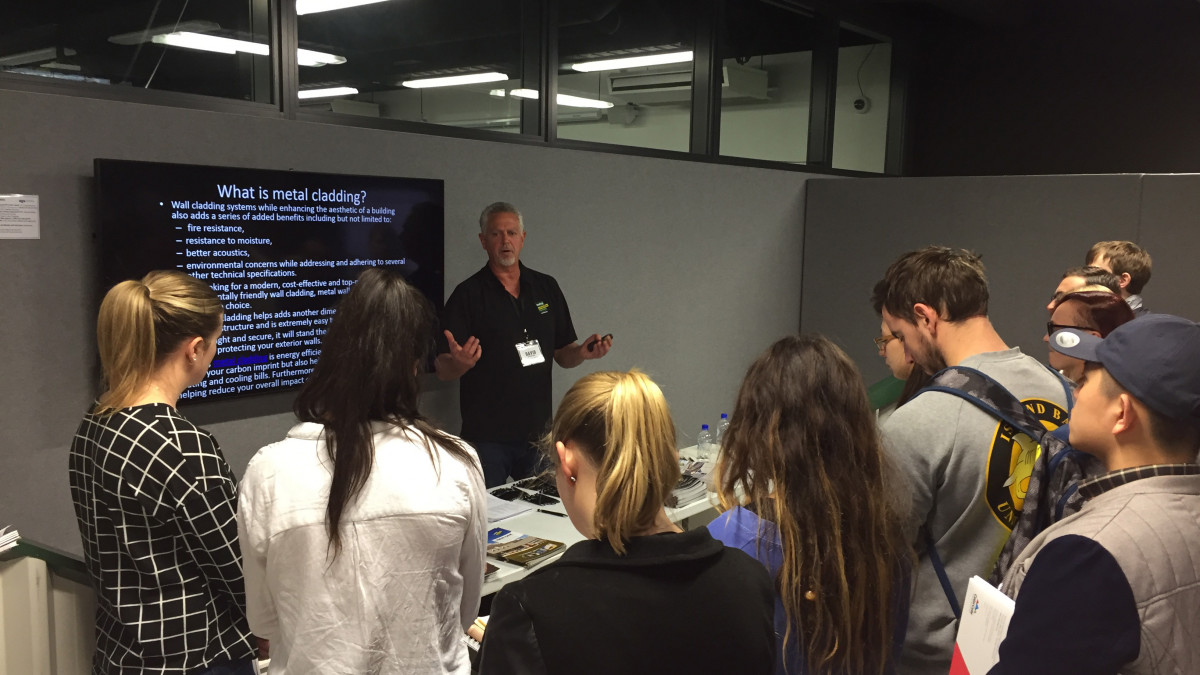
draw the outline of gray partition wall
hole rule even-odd
[[[1149,309],[1200,318],[1200,286],[1192,273],[1200,246],[1200,175],[1124,175],[972,177],[842,180],[809,180],[807,187],[801,328],[831,335],[858,362],[868,383],[888,374],[870,339],[879,334],[879,321],[868,301],[873,285],[900,253],[932,243],[968,248],[982,254],[991,283],[990,316],[1003,339],[1044,361],[1045,305],[1066,268],[1083,264],[1087,250],[1095,241],[1111,239],[1133,240],[1146,247],[1154,259],[1154,273],[1144,293]]]
[[[522,207],[528,230],[522,261],[559,279],[580,335],[613,332],[615,347],[606,360],[567,371],[555,368],[555,399],[580,376],[595,369],[643,368],[661,384],[675,413],[681,444],[690,444],[701,422],[712,422],[729,407],[747,365],[768,343],[798,326],[805,174],[793,172],[426,136],[242,115],[0,90],[0,127],[4,134],[0,164],[0,193],[32,193],[41,197],[41,240],[0,242],[0,524],[16,524],[25,535],[66,550],[80,550],[67,484],[67,449],[79,418],[97,392],[94,323],[99,292],[93,237],[92,160],[97,157],[305,171],[422,177],[446,180],[446,291],[481,267],[486,259],[478,243],[477,215],[485,204],[502,199]],[[286,398],[269,410],[251,401],[224,411],[241,419],[210,424],[237,476],[257,447],[282,437],[291,423]],[[457,385],[431,382],[424,404],[430,414],[457,430]]]

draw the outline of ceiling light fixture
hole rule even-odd
[[[409,88],[424,88],[452,86],[492,82],[509,80],[508,76],[498,72],[480,72],[461,75],[410,80],[401,82],[402,86]]]
[[[40,68],[73,72],[82,72],[82,66],[75,64],[63,63],[56,61],[53,61],[39,64]]]
[[[173,26],[164,25],[144,30],[114,35],[107,38],[110,43],[130,46],[150,42],[155,35],[174,33],[192,32],[197,33],[210,33],[221,29],[220,24],[210,21],[198,21],[185,21]]]
[[[189,32],[170,33],[152,36],[152,42],[177,47],[228,54],[234,54],[239,52],[265,56],[269,54],[269,45],[265,44],[205,34]],[[302,66],[317,67],[329,64],[341,64],[346,62],[345,57],[304,49],[297,49],[297,63]]]
[[[0,56],[0,66],[14,66],[39,63],[39,62],[52,61],[59,56],[58,50],[52,46],[46,48],[33,50],[4,56]],[[63,56],[72,56],[76,55],[76,51],[69,48],[65,48],[61,51]]]
[[[557,104],[563,106],[589,108],[606,109],[614,107],[614,103],[606,101],[575,96],[567,94],[558,94],[556,98]],[[536,90],[530,89],[514,89],[509,92],[510,96],[521,98],[534,99],[538,99],[540,93]]]
[[[301,90],[298,93],[298,99],[308,99],[329,97],[346,96],[358,94],[359,92],[356,88],[343,86],[341,87],[334,87],[317,89]]]
[[[296,11],[297,15],[302,15],[343,9],[358,6],[377,3],[386,0],[296,0]]]
[[[590,61],[572,64],[570,68],[579,72],[591,72],[677,63],[689,62],[693,60],[693,51],[660,53],[639,56]]]

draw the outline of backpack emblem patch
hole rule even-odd
[[[985,482],[985,499],[993,515],[1002,525],[1011,530],[1020,517],[1032,472],[1041,449],[1037,441],[1025,433],[1004,422],[999,422],[995,431],[989,452]],[[1039,420],[1047,430],[1054,430],[1067,421],[1067,412],[1053,402],[1040,399],[1028,399],[1022,402],[1027,411]]]

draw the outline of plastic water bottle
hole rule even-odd
[[[700,432],[697,437],[698,454],[701,459],[711,459],[714,453],[713,438],[708,424],[703,424]]]
[[[716,430],[715,441],[718,446],[723,446],[723,441],[727,429],[729,425],[728,413],[722,413]]]

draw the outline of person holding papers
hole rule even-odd
[[[713,475],[723,513],[707,527],[716,539],[758,558],[775,580],[775,635],[780,647],[775,673],[849,673],[877,675],[891,672],[904,640],[909,594],[907,579],[913,556],[902,531],[872,410],[859,372],[847,355],[827,338],[807,335],[785,337],[774,344],[751,365],[740,389]]]
[[[680,476],[674,424],[660,388],[637,370],[626,372],[599,372],[581,378],[566,394],[553,420],[546,444],[563,504],[574,526],[588,539],[571,546],[560,559],[497,592],[482,644],[480,674],[530,673],[583,675],[621,673],[678,673],[697,674],[769,673],[774,661],[771,583],[762,567],[744,553],[721,545],[703,528],[683,533],[667,516],[664,505]]]
[[[1200,442],[1200,325],[1179,317],[1152,313],[1118,327],[1102,339],[1073,327],[1053,332],[1049,345],[1061,354],[1086,361],[1070,419],[1070,443],[1077,449],[1097,456],[1108,471],[1078,485],[1085,502],[1078,513],[1055,524],[1029,543],[1005,577],[1000,589],[1015,599],[1015,610],[991,675],[1052,673],[1056,675],[1120,673],[1190,674],[1200,672],[1200,467],[1195,463]]]
[[[435,321],[432,308],[422,295],[395,272],[374,268],[364,271],[340,302],[324,340],[317,366],[295,400],[295,412],[300,421],[282,441],[262,448],[247,466],[239,501],[238,524],[243,543],[248,619],[256,634],[270,640],[272,675],[320,673],[451,673],[468,674],[471,666],[461,635],[476,617],[483,580],[486,510],[482,471],[474,451],[462,441],[436,429],[418,410],[419,371],[426,357]]]

